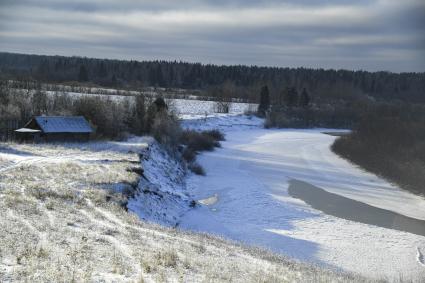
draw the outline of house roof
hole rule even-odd
[[[86,119],[82,116],[38,116],[34,118],[43,133],[91,133],[92,129]]]

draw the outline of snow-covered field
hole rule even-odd
[[[190,96],[190,99],[165,98],[166,102],[170,110],[176,114],[179,118],[186,119],[192,119],[202,117],[238,115],[248,112],[255,112],[259,104],[238,102],[229,102],[228,105],[229,109],[228,113],[222,114],[218,114],[218,102],[212,101],[199,100],[197,96]],[[134,92],[130,92],[131,95],[103,94],[93,93],[63,92],[48,91],[46,92],[49,96],[64,95],[74,99],[85,97],[97,97],[107,99],[116,102],[125,102],[134,103],[134,96],[138,94]],[[148,92],[149,98],[151,98],[158,94],[154,92]],[[27,90],[20,90],[24,92]]]
[[[217,102],[211,101],[207,101],[184,99],[168,99],[166,100],[170,107],[180,118],[185,119],[196,119],[201,116],[206,117],[214,117],[219,116],[226,117],[230,115],[238,115],[243,114],[246,112],[252,112],[256,111],[258,104],[235,102],[229,103],[229,113],[223,114],[217,114]]]
[[[95,142],[78,144],[26,144],[0,143],[0,282],[229,282],[354,282],[362,279],[295,262],[261,250],[243,247],[209,235],[191,233],[146,222],[140,218],[171,224],[179,214],[173,213],[189,210],[188,198],[184,193],[183,167],[175,162],[163,149],[150,138],[134,138],[125,142]],[[139,171],[141,158],[145,171],[142,177]],[[125,204],[128,199],[130,212],[125,211]]]
[[[303,201],[292,197],[288,193],[289,180],[300,180],[341,196],[413,218],[425,220],[425,199],[406,192],[373,175],[366,172],[344,160],[331,152],[330,147],[336,137],[322,133],[325,129],[299,130],[292,129],[272,130],[261,129],[261,120],[239,116],[185,121],[185,127],[197,129],[220,128],[226,133],[226,141],[222,143],[222,148],[215,151],[202,154],[199,158],[199,162],[207,172],[207,176],[191,176],[187,182],[191,193],[203,205],[199,208],[188,212],[182,220],[181,227],[192,230],[213,233],[250,244],[269,248],[274,251],[305,261],[310,261],[376,278],[415,280],[421,283],[425,277],[425,236],[380,227],[347,220],[325,214],[312,208]]]

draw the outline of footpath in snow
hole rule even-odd
[[[199,207],[186,213],[180,224],[182,228],[217,234],[253,245],[258,245],[303,261],[310,261],[376,278],[392,279],[397,278],[418,280],[425,277],[425,236],[389,228],[392,224],[380,225],[379,220],[373,225],[353,219],[346,219],[325,213],[317,206],[308,204],[302,200],[305,196],[287,193],[289,185],[300,181],[311,189],[321,189],[325,193],[334,196],[334,200],[342,199],[349,203],[355,203],[350,213],[355,213],[356,205],[366,205],[373,214],[375,208],[384,214],[388,223],[388,215],[393,215],[394,223],[410,219],[419,223],[425,219],[425,199],[406,192],[373,175],[362,170],[331,152],[330,146],[337,137],[325,134],[323,129],[299,130],[292,129],[268,130],[260,128],[262,120],[241,116],[186,120],[185,126],[193,129],[220,128],[226,133],[226,141],[222,143],[222,148],[199,156],[199,162],[207,172],[206,176],[192,176],[187,180],[188,192],[201,203]],[[340,207],[341,213],[348,208]]]

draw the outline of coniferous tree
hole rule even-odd
[[[153,103],[156,105],[156,108],[158,112],[163,111],[169,110],[168,109],[168,107],[164,99],[165,98],[159,97],[158,98],[157,97]]]
[[[292,87],[291,88],[287,88],[285,94],[284,101],[285,99],[285,105],[288,107],[293,107],[297,105],[298,101],[298,93],[296,89],[297,88]]]
[[[267,85],[266,85],[262,87],[260,94],[260,102],[258,108],[258,114],[262,116],[265,116],[270,107],[270,101],[269,90]]]
[[[131,125],[133,132],[139,135],[143,133],[145,129],[145,123],[146,105],[144,96],[140,93],[139,95],[135,96],[135,106],[133,111],[129,120],[129,124]]]
[[[307,88],[303,88],[303,90],[300,96],[299,101],[299,105],[302,107],[307,108],[309,106],[310,102],[311,99],[309,94],[306,89]]]
[[[81,65],[79,71],[78,77],[78,81],[83,82],[89,81],[88,80],[88,73],[86,67],[83,65]]]
[[[115,74],[112,75],[114,76],[112,76],[110,84],[115,87],[118,85],[118,81]]]
[[[50,69],[50,65],[48,59],[43,59],[45,60],[42,60],[38,67],[37,73],[39,78],[40,78],[43,80],[49,81],[51,72]]]
[[[103,61],[102,60],[98,68],[98,76],[102,78],[106,77],[107,75],[107,71],[105,65]]]

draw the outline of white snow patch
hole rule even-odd
[[[201,117],[208,117],[212,115],[217,115],[224,116],[242,114],[246,112],[255,111],[259,104],[237,102],[233,102],[229,103],[229,113],[223,114],[216,113],[217,107],[216,108],[217,102],[213,101],[208,101],[188,99],[165,99],[170,108],[170,110],[174,111],[178,116],[184,119],[196,118]]]

